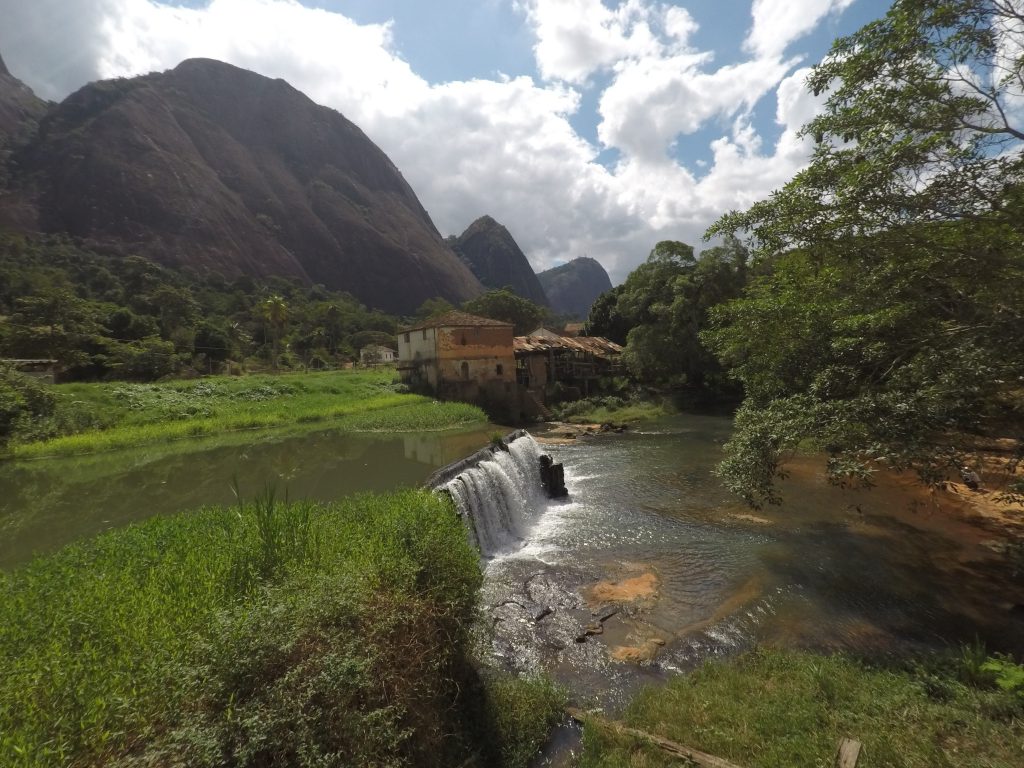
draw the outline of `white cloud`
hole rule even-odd
[[[854,0],[753,0],[752,10],[753,26],[744,44],[745,48],[762,57],[780,57],[791,43],[809,33],[828,15],[840,13],[851,5]]]
[[[359,24],[338,13],[307,7],[293,0],[211,0],[202,8],[180,8],[148,0],[0,0],[0,18],[12,3],[27,42],[15,46],[0,28],[0,47],[10,68],[48,96],[60,97],[91,78],[130,75],[170,68],[189,57],[211,57],[286,80],[320,103],[336,108],[361,127],[399,166],[443,234],[458,233],[480,214],[489,213],[508,227],[538,270],[583,254],[596,257],[619,282],[659,239],[674,238],[697,244],[705,228],[722,213],[764,197],[806,163],[807,147],[795,134],[818,106],[802,86],[806,71],[792,72],[793,63],[757,44],[750,59],[715,68],[711,53],[696,51],[690,43],[697,24],[685,9],[651,0],[627,0],[611,8],[596,0],[526,0],[521,7],[536,36],[535,56],[543,81],[524,76],[429,84],[396,51],[391,24]],[[699,178],[668,155],[677,136],[705,129],[721,125],[722,137],[710,142],[708,163],[698,160]],[[598,71],[612,78],[599,98],[598,147],[579,136],[571,122]],[[752,127],[750,110],[775,91],[781,137],[769,147]],[[86,54],[76,74],[51,63],[62,60],[64,46],[75,37]],[[611,170],[597,161],[599,151],[616,148],[620,158]],[[757,13],[767,0],[755,0],[753,41],[766,30]],[[68,30],[53,32],[54,19],[65,19]]]
[[[689,54],[674,57],[623,63],[601,99],[599,137],[604,144],[626,150],[632,155],[654,161],[663,159],[676,135],[694,133],[714,117],[727,121],[732,115],[749,110],[785,76],[792,64],[775,60],[756,60],[725,66],[711,72],[702,71],[702,65],[709,59],[705,54]]]
[[[696,22],[684,8],[673,6],[657,6],[638,0],[627,0],[613,9],[598,0],[529,0],[522,5],[537,37],[534,52],[541,75],[545,77],[580,84],[596,71],[607,68],[624,59],[643,59],[662,56],[666,51],[675,53],[686,49],[689,37],[697,28]],[[670,40],[662,42],[652,27],[663,29]]]

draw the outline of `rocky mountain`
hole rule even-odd
[[[10,74],[1,56],[0,58],[0,150],[29,139],[39,120],[47,110],[48,104],[39,98],[19,80]]]
[[[15,153],[11,186],[19,201],[22,224],[46,231],[65,232],[91,243],[145,256],[166,265],[225,275],[282,276],[349,292],[365,303],[391,312],[409,313],[429,298],[440,296],[457,303],[479,294],[483,286],[443,241],[413,191],[392,162],[359,128],[336,111],[318,105],[290,85],[221,62],[193,58],[166,72],[89,84],[67,98],[42,119],[36,139]],[[24,209],[33,211],[33,220],[25,222]]]
[[[565,264],[537,274],[538,278],[550,302],[552,308],[559,313],[573,316],[582,320],[588,316],[592,304],[599,295],[612,288],[610,277],[598,261],[588,257],[579,257]]]
[[[549,303],[544,291],[525,255],[506,228],[489,216],[485,215],[476,220],[459,236],[448,240],[456,252],[485,287],[495,289],[510,287],[514,293],[544,307]]]

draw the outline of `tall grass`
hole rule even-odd
[[[240,379],[227,377],[160,384],[78,384],[58,386],[58,415],[49,427],[43,425],[11,446],[11,454],[16,458],[82,454],[244,430],[271,429],[294,424],[327,424],[350,431],[413,431],[448,428],[486,420],[482,410],[466,403],[439,403],[424,397],[396,392],[390,382],[391,373],[372,371],[345,371],[291,375],[278,377],[257,376]]]
[[[449,765],[477,754],[484,764],[523,764],[501,758],[530,751],[536,745],[499,744],[487,735],[496,727],[488,693],[466,658],[480,575],[477,559],[449,502],[422,491],[360,496],[333,504],[289,503],[268,490],[255,502],[156,519],[73,546],[0,577],[0,765],[7,767],[82,765]],[[556,709],[538,691],[534,716],[546,723]]]

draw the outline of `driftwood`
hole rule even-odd
[[[855,768],[862,746],[860,742],[852,739],[844,738],[840,740],[834,763],[834,768]]]
[[[667,753],[686,760],[700,768],[740,768],[740,766],[723,759],[677,743],[665,738],[613,721],[570,707],[566,711],[571,718],[581,723],[591,722],[616,733],[638,738]],[[852,739],[844,738],[840,740],[834,763],[834,768],[856,768],[862,746],[860,742]]]
[[[617,733],[634,737],[647,742],[664,752],[691,762],[700,768],[740,768],[740,766],[717,757],[682,745],[662,737],[629,727],[621,723],[590,714],[574,708],[567,708],[567,712],[571,718],[579,722],[592,722]]]

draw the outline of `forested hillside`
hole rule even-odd
[[[363,306],[350,295],[279,278],[262,281],[247,277],[231,280],[170,270],[141,257],[104,254],[82,248],[59,236],[28,238],[0,233],[0,357],[56,359],[66,380],[108,378],[146,380],[193,371],[205,373],[249,367],[272,368],[302,366],[317,367],[353,358],[361,345],[375,341],[393,342],[397,319]]]

